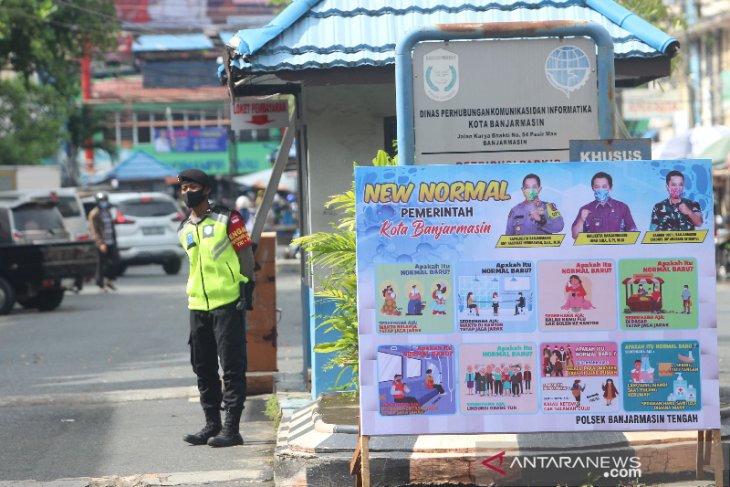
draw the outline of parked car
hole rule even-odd
[[[70,234],[72,240],[79,241],[89,240],[89,231],[85,212],[77,188],[71,187],[60,188],[41,190],[11,191],[0,191],[0,201],[13,201],[24,199],[55,204],[58,208],[63,218],[64,226]]]
[[[94,274],[96,263],[96,255],[91,241],[71,242],[69,231],[65,229],[62,216],[56,204],[46,201],[38,201],[28,197],[20,197],[14,200],[0,199],[0,314],[6,314],[12,309],[16,301],[26,308],[35,308],[42,311],[51,311],[61,304],[66,290]]]
[[[177,232],[180,222],[184,219],[184,215],[173,198],[166,194],[155,192],[121,192],[108,194],[116,230],[118,247],[121,261],[120,275],[126,270],[127,266],[134,265],[159,264],[167,274],[174,275],[180,271],[184,251],[178,241]],[[85,206],[91,209],[94,205],[94,198],[90,197],[83,200]]]

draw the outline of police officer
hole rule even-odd
[[[246,372],[247,364],[245,326],[245,309],[252,309],[254,261],[251,240],[241,217],[237,212],[218,206],[211,207],[208,199],[211,189],[211,182],[208,174],[196,169],[189,169],[181,172],[178,177],[185,203],[192,211],[180,225],[178,237],[189,258],[190,267],[187,290],[190,313],[190,332],[189,341],[192,367],[197,377],[200,400],[205,415],[206,425],[197,433],[184,435],[184,441],[196,445],[207,444],[214,447],[225,447],[244,444],[238,428],[246,396]],[[222,391],[218,370],[219,356],[223,375],[224,388]],[[221,423],[221,403],[226,411],[225,421]]]
[[[554,203],[543,202],[539,198],[539,194],[542,188],[540,178],[535,174],[528,174],[523,178],[522,189],[525,200],[510,210],[507,221],[505,235],[530,235],[551,234],[559,232],[564,228],[563,218]]]

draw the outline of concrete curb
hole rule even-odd
[[[575,479],[567,479],[564,469],[557,471],[520,467],[515,462],[527,459],[600,456],[609,457],[637,457],[641,460],[642,482],[653,479],[662,481],[693,477],[695,467],[696,431],[629,432],[592,440],[584,435],[567,433],[547,434],[542,444],[519,435],[423,435],[370,437],[371,480],[373,486],[388,486],[437,483],[483,485],[542,485],[548,479],[555,479],[553,483],[584,483],[591,480],[579,469],[572,473]],[[349,465],[357,443],[358,428],[353,425],[329,424],[324,421],[319,402],[310,401],[305,407],[289,409],[279,428],[274,463],[275,478],[277,487],[302,487],[306,486],[337,487],[350,484]],[[482,462],[491,455],[502,451],[506,474],[501,475],[486,468]],[[730,408],[722,408],[722,418],[730,417]],[[728,434],[722,437],[725,445],[728,441]]]
[[[324,433],[359,434],[359,427],[354,425],[333,424],[327,423],[322,419],[322,415],[319,406],[319,398],[316,404],[312,411],[312,419],[315,430]]]

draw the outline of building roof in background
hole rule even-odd
[[[144,30],[148,32],[152,29],[158,30],[163,29],[177,30],[195,28],[209,28],[214,26],[237,25],[244,26],[250,24],[247,19],[251,17],[266,18],[267,22],[273,15],[274,7],[268,4],[268,0],[118,0],[114,0],[118,18],[122,21],[122,25],[125,30]]]
[[[116,166],[111,171],[99,176],[103,180],[108,180],[115,179],[120,181],[166,180],[164,179],[177,176],[177,171],[148,154],[139,150],[129,157]]]
[[[163,103],[186,102],[216,102],[229,100],[226,88],[218,86],[204,86],[193,89],[187,88],[144,88],[141,76],[103,80],[95,80],[92,86],[92,103],[96,104],[117,103]]]
[[[606,28],[613,39],[616,59],[671,57],[678,48],[677,40],[610,0],[336,0],[296,0],[267,25],[261,28],[240,30],[227,44],[231,53],[231,67],[241,75],[307,69],[350,68],[365,66],[384,66],[394,64],[395,43],[407,33],[419,27],[440,24],[522,21],[573,20],[594,22]]]
[[[195,34],[143,35],[138,36],[134,41],[132,45],[132,50],[134,53],[147,52],[172,51],[187,51],[204,50],[213,48],[214,44],[207,35],[200,33]]]

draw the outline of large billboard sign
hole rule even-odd
[[[362,434],[368,435],[562,431],[719,429],[719,390],[715,299],[712,182],[710,160],[664,161],[558,162],[467,166],[445,165],[356,168],[357,267]]]
[[[155,135],[154,148],[158,153],[175,152],[185,153],[194,152],[225,152],[228,148],[228,134],[227,129],[219,127],[201,127],[203,128],[173,129],[155,129]]]
[[[595,41],[584,38],[550,38],[542,39],[423,42],[416,45],[413,54],[413,112],[415,135],[415,164],[466,164],[510,161],[521,162],[569,161],[569,140],[574,139],[599,139]]]
[[[268,4],[267,0],[115,0],[116,13],[125,27],[143,26],[149,29],[152,26],[167,28],[198,26],[206,26],[212,24],[246,25],[258,21],[262,25],[273,16],[273,7]],[[238,22],[228,22],[233,19]]]

